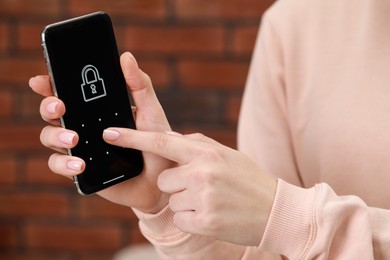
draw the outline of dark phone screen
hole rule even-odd
[[[129,98],[120,64],[113,28],[109,16],[101,12],[49,26],[43,31],[43,39],[49,65],[58,97],[65,103],[66,112],[63,118],[63,123],[66,128],[76,131],[79,135],[79,144],[71,150],[71,154],[86,160],[86,170],[75,178],[79,191],[84,194],[90,194],[113,185],[127,179],[137,176],[142,171],[143,163],[141,152],[135,150],[116,147],[105,143],[102,137],[102,133],[105,128],[113,126],[131,128],[136,128],[132,115]]]

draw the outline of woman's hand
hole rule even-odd
[[[67,149],[75,147],[78,141],[78,136],[76,132],[61,127],[59,118],[63,116],[66,109],[64,103],[54,96],[50,83],[50,76],[37,76],[30,79],[29,85],[35,92],[44,96],[40,108],[41,117],[50,124],[44,128],[41,133],[41,140],[42,144],[56,151],[49,159],[49,168],[54,172],[67,177],[72,177],[81,173],[85,167],[85,163],[82,159],[70,156],[66,154]],[[172,162],[154,154],[144,152],[145,167],[143,172],[138,176],[132,179],[99,192],[99,195],[113,202],[135,208],[145,212],[153,213],[158,211],[168,204],[168,195],[161,192],[157,186],[157,179],[159,174],[165,169],[172,166]],[[123,72],[130,92],[133,98],[136,108],[134,112],[137,129],[145,131],[154,131],[158,132],[169,131],[170,127],[163,110],[154,92],[149,76],[139,69],[138,65],[134,57],[129,53],[124,53],[120,59]]]
[[[211,139],[200,134],[185,135],[169,132],[150,132],[120,128],[110,128],[105,130],[103,135],[106,141],[112,144],[141,150],[145,152],[155,154],[177,163],[176,167],[168,168],[158,176],[158,186],[163,192],[171,194],[168,204],[174,213],[174,224],[182,231],[200,235],[207,236],[233,243],[249,246],[259,246],[271,210],[274,196],[276,191],[277,181],[263,173],[261,169],[245,155],[237,151],[222,145]]]

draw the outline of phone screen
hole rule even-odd
[[[141,152],[136,150],[117,147],[105,143],[102,137],[103,130],[108,127],[117,127],[136,128],[132,115],[130,102],[125,81],[120,65],[118,52],[111,20],[105,12],[96,13],[47,26],[42,34],[43,47],[56,95],[65,103],[66,111],[62,119],[62,123],[65,128],[76,131],[79,136],[79,144],[68,152],[73,155],[82,158],[86,163],[86,170],[74,179],[80,193],[85,194],[90,194],[139,175],[143,167],[143,161]]]

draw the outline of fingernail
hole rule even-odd
[[[103,132],[103,138],[106,140],[110,141],[114,141],[118,139],[120,135],[121,134],[117,131],[109,129],[105,129]]]
[[[71,170],[78,171],[80,171],[82,169],[82,165],[83,165],[81,161],[73,160],[71,160],[67,162],[67,168]]]
[[[56,107],[57,107],[59,103],[58,101],[56,101],[49,103],[47,106],[47,110],[48,112],[53,114],[54,113],[56,112]]]
[[[69,145],[73,144],[73,142],[75,135],[74,133],[64,132],[60,134],[59,135],[59,140],[63,143]]]

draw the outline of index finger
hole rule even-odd
[[[173,134],[162,132],[149,132],[123,128],[108,128],[104,130],[103,135],[104,140],[109,143],[117,146],[136,149],[141,151],[153,153],[165,158],[183,165],[190,161],[196,155],[196,149],[195,142],[177,134]]]
[[[51,85],[50,81],[50,77],[47,75],[40,75],[30,78],[29,83],[29,85],[33,91],[41,95],[46,97],[49,96],[53,96],[54,94]]]

